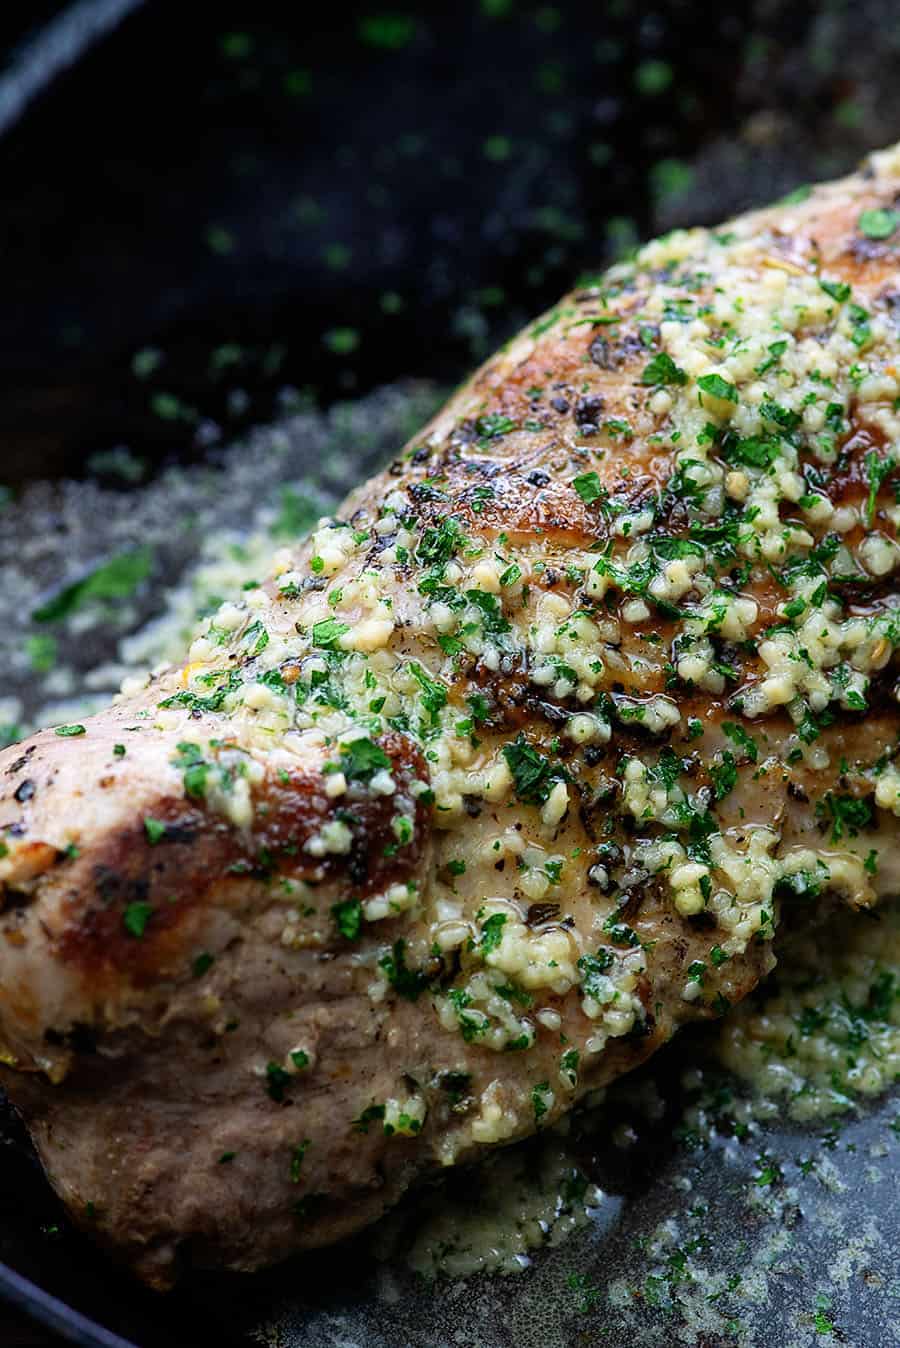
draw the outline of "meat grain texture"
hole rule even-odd
[[[772,938],[789,907],[810,919],[834,901],[865,909],[896,889],[900,780],[896,653],[900,637],[895,446],[900,440],[899,147],[874,156],[858,175],[716,229],[673,233],[572,294],[484,366],[383,474],[359,490],[305,542],[276,554],[269,577],[225,603],[197,635],[185,664],[148,680],[84,726],[50,728],[0,754],[0,1032],[3,1085],[25,1119],[50,1178],[76,1220],[151,1285],[164,1289],[191,1265],[251,1269],[338,1238],[376,1218],[418,1179],[551,1124],[586,1093],[641,1062],[686,1022],[722,1014],[773,967]]]

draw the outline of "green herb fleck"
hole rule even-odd
[[[291,1082],[291,1075],[278,1063],[271,1061],[266,1066],[266,1092],[272,1100],[279,1103],[284,1100],[285,1091]]]
[[[149,816],[145,816],[143,821],[147,838],[151,846],[156,846],[165,836],[167,827],[165,823]]]
[[[687,373],[676,364],[666,352],[660,352],[650,361],[644,369],[641,380],[642,384],[649,386],[672,385],[684,385],[687,381]]]
[[[339,932],[344,939],[351,941],[357,940],[360,934],[362,923],[362,904],[358,898],[351,898],[332,906],[331,911]]]
[[[883,240],[893,235],[900,223],[900,213],[892,208],[870,208],[862,212],[858,219],[858,228],[863,235],[874,240]]]
[[[520,802],[528,804],[543,804],[547,799],[554,785],[562,776],[561,770],[552,767],[550,761],[529,743],[520,732],[515,741],[503,746],[502,751],[513,777],[516,794]]]
[[[591,471],[574,478],[571,485],[585,504],[590,504],[605,497],[607,493],[596,471]]]
[[[698,377],[697,382],[699,388],[710,396],[719,399],[736,403],[739,397],[736,387],[716,373]]]
[[[145,931],[154,911],[152,905],[143,901],[136,901],[127,905],[123,914],[123,923],[126,930],[129,934],[137,939],[141,939],[144,935]]]
[[[86,576],[66,586],[45,603],[33,611],[32,618],[41,623],[57,621],[83,608],[90,602],[121,599],[130,596],[149,575],[153,565],[153,551],[146,546],[112,558]]]

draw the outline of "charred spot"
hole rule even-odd
[[[649,894],[647,882],[650,878],[649,873],[642,871],[633,873],[626,878],[616,914],[617,919],[629,923],[637,916]]]
[[[623,861],[623,853],[621,847],[612,840],[608,840],[594,847],[592,854],[591,864],[588,870],[588,881],[592,886],[597,887],[605,892],[613,885],[613,878],[617,869]]]
[[[617,793],[622,789],[619,782],[612,778],[602,777],[593,788],[586,788],[582,785],[579,786],[580,802],[578,813],[581,824],[591,841],[595,841],[598,834],[598,820],[596,816],[601,813],[604,818],[608,815]]]
[[[125,884],[123,876],[116,870],[99,863],[94,869],[94,883],[96,894],[104,905],[112,904],[120,894]]]
[[[180,844],[189,845],[197,839],[199,824],[197,820],[187,820],[182,818],[166,823],[165,833],[160,840],[160,844]]]
[[[634,334],[625,334],[615,343],[605,336],[601,334],[594,337],[588,349],[591,361],[605,371],[615,371],[645,349],[641,338]],[[656,329],[653,336],[659,335]]]
[[[451,443],[455,445],[466,446],[474,443],[478,438],[478,434],[475,423],[472,419],[467,418],[456,426],[453,431],[451,437]]]
[[[508,474],[510,470],[510,465],[494,459],[469,459],[462,466],[462,470],[468,477],[485,477],[492,480],[503,474]]]
[[[29,760],[36,750],[36,745],[32,744],[25,750],[24,754],[15,760],[6,770],[6,776],[14,776],[25,769],[28,766]]]
[[[408,845],[397,849],[391,823],[396,810],[396,796],[378,796],[364,788],[340,809],[324,793],[324,782],[319,774],[298,776],[286,782],[275,780],[268,782],[264,801],[257,800],[256,842],[271,861],[270,874],[284,873],[303,879],[315,871],[318,878],[344,872],[362,897],[408,877],[417,865],[428,829],[427,807],[419,801],[415,803],[413,837]],[[415,780],[428,781],[428,768],[420,751],[407,736],[392,731],[377,742],[391,760],[391,771],[401,796]],[[318,833],[325,822],[336,817],[351,830],[352,840],[349,853],[313,858],[305,849],[306,842]],[[259,805],[268,804],[268,812],[263,814]]]
[[[18,913],[22,913],[33,903],[37,896],[37,891],[4,884],[0,881],[0,909],[7,915]]]
[[[871,679],[866,697],[868,706],[865,711],[856,713],[853,718],[857,722],[875,714],[893,715],[896,711],[897,695],[898,690],[895,686],[897,653],[895,651],[892,661],[882,670],[877,672]]]
[[[571,714],[566,708],[544,700],[535,700],[534,707],[542,718],[552,725],[557,726],[565,725],[570,718]]]
[[[862,423],[855,408],[850,411],[849,430],[840,448],[839,456],[830,472],[822,475],[822,480],[816,484],[818,489],[826,493],[833,504],[855,502],[866,495],[869,487],[865,460],[870,451],[883,452],[887,443],[886,437],[879,427]]]
[[[585,432],[589,429],[598,430],[606,400],[600,394],[581,396],[576,405],[574,415],[577,425]]]
[[[601,334],[593,338],[589,346],[588,351],[590,358],[594,364],[607,371],[615,369],[618,362],[614,358],[609,340]]]
[[[355,838],[346,862],[347,876],[355,887],[361,887],[367,882],[369,871],[368,846],[366,837],[363,833]]]
[[[528,484],[537,487],[543,487],[548,485],[551,480],[550,475],[540,469],[531,471],[527,476],[526,480]]]
[[[621,783],[617,778],[609,776],[601,776],[594,785],[591,797],[591,805],[607,806],[611,805],[621,791]]]
[[[651,1011],[645,1005],[645,1014],[643,1018],[636,1017],[633,1026],[623,1038],[623,1042],[632,1042],[650,1037],[653,1033],[655,1025],[655,1019]],[[643,997],[639,985],[638,994],[643,1004]]]
[[[36,785],[33,779],[28,778],[21,782],[14,792],[14,797],[21,805],[33,799],[36,793]]]
[[[408,493],[412,501],[418,505],[434,502],[446,502],[446,494],[442,491],[428,483],[415,482],[409,486]]]
[[[605,748],[595,745],[588,745],[583,749],[582,754],[586,766],[593,767],[603,762],[606,756],[606,752]]]
[[[525,920],[528,927],[534,928],[550,922],[555,922],[558,918],[560,911],[560,904],[544,901],[543,903],[532,903],[528,908]]]
[[[348,814],[353,840],[349,856],[338,853],[314,859],[304,847],[336,813],[333,801],[324,795],[324,781],[319,773],[302,775],[287,782],[270,778],[255,796],[256,820],[250,839],[201,805],[186,810],[183,800],[163,800],[154,805],[154,817],[166,826],[167,846],[149,843],[141,818],[109,840],[106,856],[91,868],[92,895],[86,904],[84,889],[72,889],[64,903],[65,924],[56,942],[62,959],[94,972],[127,968],[135,983],[151,982],[183,956],[181,929],[193,910],[206,906],[211,889],[227,885],[266,884],[280,874],[313,881],[347,873],[361,898],[405,879],[418,864],[428,831],[427,805],[415,801],[413,836],[408,845],[388,853],[387,843],[394,840],[391,824],[397,799],[363,792]],[[413,780],[427,781],[427,767],[418,749],[404,735],[390,734],[379,742],[390,759],[399,792],[407,792]],[[126,923],[127,906],[139,903],[150,907],[141,933]]]
[[[894,324],[900,326],[900,293],[892,287],[888,287],[878,294],[874,302],[875,307],[886,310]]]
[[[894,251],[891,244],[891,240],[875,240],[855,233],[851,239],[846,250],[857,264],[863,264],[884,259],[892,255]]]
[[[96,1033],[92,1027],[77,1023],[66,1030],[57,1030],[51,1027],[44,1032],[44,1039],[47,1044],[54,1047],[66,1048],[80,1055],[92,1055],[96,1053]]]
[[[525,719],[525,705],[530,695],[529,685],[518,679],[511,678],[497,681],[493,684],[493,704],[491,713],[486,724],[487,728],[500,730],[510,728],[515,728],[523,724]]]
[[[845,602],[855,609],[863,605],[874,605],[896,594],[896,577],[891,575],[876,578],[861,574],[845,577],[831,578],[831,584],[842,596]]]

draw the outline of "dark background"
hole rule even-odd
[[[111,0],[64,5],[37,1],[0,10],[0,507],[28,480],[67,474],[130,490],[170,462],[207,458],[245,429],[302,404],[327,405],[410,375],[450,385],[585,271],[595,270],[648,234],[678,224],[707,222],[853,165],[866,149],[900,136],[900,13],[893,0],[686,2],[479,0],[331,5],[144,0],[96,42],[87,33]],[[33,1210],[31,1179],[2,1202],[21,1208],[33,1273],[43,1239],[52,1265],[58,1212],[46,1192]],[[47,1336],[0,1309],[0,1346],[45,1345]],[[63,31],[71,41],[70,63],[50,76],[47,36]],[[25,79],[33,79],[35,95],[13,116]]]
[[[865,148],[892,135],[895,99],[871,73],[896,59],[896,6],[798,3],[531,3],[526,0],[458,0],[420,4],[343,3],[331,23],[318,7],[264,1],[187,6],[182,0],[133,0],[132,14],[54,79],[0,137],[0,482],[104,470],[136,479],[168,456],[197,454],[299,398],[324,403],[409,374],[453,382],[584,270],[596,268],[652,230],[679,221],[706,220],[851,164]],[[13,81],[44,22],[92,5],[36,3],[2,8],[0,38]],[[96,457],[124,445],[132,457]]]

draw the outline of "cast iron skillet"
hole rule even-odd
[[[631,238],[683,221],[715,219],[809,179],[845,170],[868,147],[900,136],[897,14],[873,0],[823,19],[815,5],[774,4],[762,24],[749,2],[724,8],[665,2],[651,14],[625,3],[549,5],[483,0],[391,8],[349,4],[338,19],[287,26],[278,4],[219,4],[215,23],[166,0],[84,0],[29,8],[35,32],[8,16],[8,68],[0,77],[0,159],[5,183],[0,255],[6,302],[0,314],[0,453],[6,482],[85,474],[127,499],[170,461],[216,463],[220,444],[282,412],[285,388],[327,404],[403,374],[455,380],[502,338]],[[818,1297],[832,1298],[834,1322],[854,1344],[880,1344],[890,1310],[889,1255],[900,1239],[892,1175],[892,1102],[838,1130],[769,1132],[758,1146],[778,1152],[784,1188],[774,1216],[747,1205],[760,1178],[757,1153],[736,1145],[725,1117],[696,1151],[684,1126],[681,1071],[700,1048],[690,1037],[641,1075],[661,1085],[666,1107],[627,1155],[610,1145],[612,1119],[575,1130],[579,1158],[608,1194],[592,1235],[578,1235],[520,1279],[474,1279],[463,1294],[424,1295],[412,1280],[372,1266],[367,1237],[252,1279],[202,1279],[169,1299],[152,1298],[70,1230],[10,1112],[0,1126],[0,1293],[73,1343],[170,1348],[265,1341],[283,1345],[484,1343],[589,1342],[605,1327],[616,1343],[642,1328],[649,1342],[669,1343],[679,1263],[673,1254],[635,1272],[635,1248],[663,1221],[678,1227],[680,1242],[720,1245],[719,1263],[735,1277],[776,1230],[791,1233],[781,1289],[756,1318],[736,1303],[733,1321],[748,1324],[759,1345],[813,1332]],[[834,1210],[804,1175],[806,1153],[820,1155],[849,1190]],[[631,1306],[610,1311],[594,1292],[619,1277],[643,1280]],[[128,474],[90,456],[126,443],[132,455]],[[841,1249],[860,1252],[844,1284],[832,1274]],[[860,1179],[860,1155],[886,1172],[883,1185]]]

